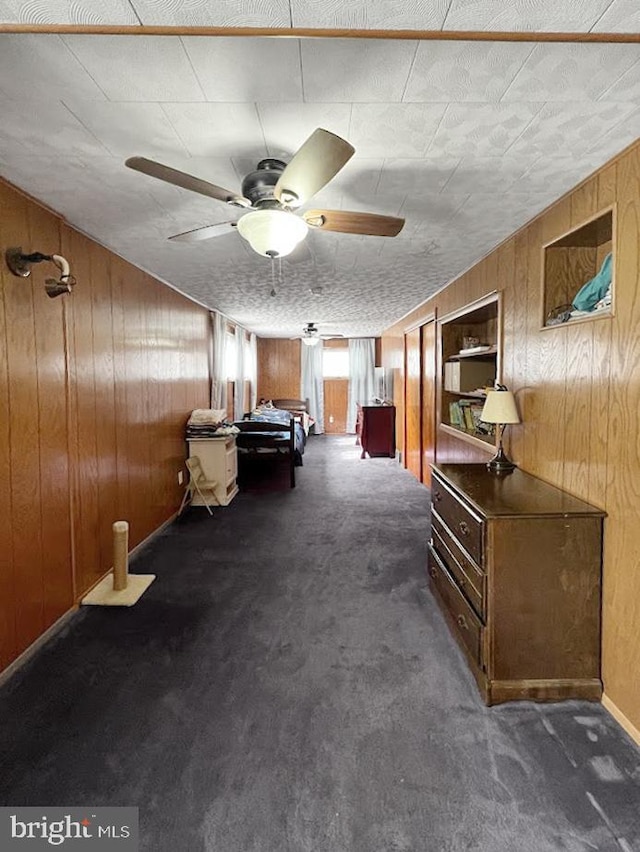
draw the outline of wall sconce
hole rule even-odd
[[[505,386],[497,384],[494,390],[489,391],[480,417],[483,422],[496,424],[499,436],[499,443],[498,452],[487,464],[488,470],[495,473],[510,472],[518,466],[505,455],[503,448],[503,434],[506,425],[519,423],[520,419],[517,410],[513,393],[507,390]]]
[[[57,266],[61,273],[59,279],[49,278],[45,280],[45,289],[48,296],[54,298],[65,293],[70,293],[76,282],[75,278],[71,275],[68,261],[60,255],[46,255],[39,252],[23,255],[21,247],[6,249],[5,258],[8,267],[14,275],[25,278],[31,276],[31,266],[42,261],[51,261]]]

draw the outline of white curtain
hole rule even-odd
[[[301,399],[309,401],[309,414],[315,420],[314,434],[324,434],[324,390],[323,367],[323,344],[321,340],[316,346],[307,346],[301,342]]]
[[[374,339],[361,339],[349,339],[349,379],[347,421],[346,430],[350,433],[355,433],[356,429],[357,409],[357,404],[371,404],[373,398],[376,394],[375,369],[375,344]]]
[[[245,365],[246,378],[250,381],[250,410],[254,410],[257,405],[257,337],[255,333],[251,333],[249,338],[248,347],[248,356],[245,361],[248,361],[248,367]]]
[[[241,421],[245,412],[244,399],[245,365],[245,346],[244,344],[245,332],[240,326],[236,326],[234,338],[235,338],[235,367],[233,371],[233,379],[235,386],[233,419],[236,421]]]
[[[227,376],[226,353],[226,336],[227,322],[225,317],[217,312],[211,312],[211,318],[213,330],[213,357],[210,408],[215,409],[227,409]]]

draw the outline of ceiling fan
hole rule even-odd
[[[298,216],[291,211],[305,203],[337,174],[356,151],[346,140],[319,127],[307,139],[287,164],[278,159],[267,158],[260,161],[255,170],[245,177],[239,194],[149,159],[136,156],[125,160],[125,166],[147,175],[246,210],[239,220],[206,226],[171,236],[171,240],[194,242],[227,234],[236,229],[258,254],[273,258],[286,256],[306,237],[309,228],[350,234],[394,237],[404,226],[404,219],[390,216],[337,210],[311,209]]]
[[[308,346],[314,346],[318,344],[320,340],[327,340],[339,338],[343,338],[344,334],[325,334],[321,335],[315,322],[309,322],[304,326],[301,338],[302,342]],[[298,339],[299,335],[290,339]]]

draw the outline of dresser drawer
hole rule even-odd
[[[430,580],[447,610],[451,620],[456,626],[457,634],[475,662],[482,666],[482,625],[470,605],[457,586],[455,581],[450,575],[433,547],[429,545],[428,558],[428,571]]]
[[[434,509],[461,545],[479,566],[483,566],[483,538],[484,526],[482,521],[473,514],[460,499],[441,482],[435,475],[432,482],[432,504]]]
[[[479,570],[457,546],[455,541],[450,535],[435,513],[432,513],[432,535],[433,545],[444,564],[474,608],[482,619],[485,615],[484,592],[484,575]]]

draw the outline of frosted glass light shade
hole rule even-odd
[[[286,211],[275,209],[265,209],[245,214],[238,222],[237,228],[242,237],[249,242],[253,250],[262,255],[269,257],[281,257],[290,254],[294,249],[306,236],[308,232],[308,226],[302,218]]]
[[[520,419],[517,410],[513,393],[507,390],[491,390],[488,393],[480,418],[483,422],[497,424],[512,424],[519,423]]]
[[[308,336],[302,337],[302,343],[308,346],[314,346],[318,344],[320,340],[320,338],[316,336]]]

